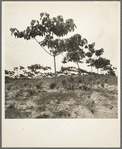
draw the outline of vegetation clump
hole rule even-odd
[[[50,85],[50,89],[54,89],[56,86],[56,84],[55,83],[51,83]]]
[[[42,91],[42,82],[41,82],[37,84],[36,85],[37,89],[41,89]]]

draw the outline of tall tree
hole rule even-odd
[[[15,35],[15,37],[19,38],[23,38],[28,40],[31,39],[35,39],[35,40],[48,54],[54,58],[54,62],[55,78],[55,84],[56,82],[56,56],[60,54],[60,53],[64,51],[65,47],[64,41],[63,39],[59,39],[59,37],[63,37],[63,36],[68,34],[68,32],[74,31],[74,30],[76,26],[74,23],[73,19],[67,19],[65,22],[62,16],[60,15],[56,17],[50,18],[50,15],[47,13],[41,13],[40,16],[40,21],[38,20],[32,20],[30,24],[30,26],[28,26],[26,30],[22,31],[17,30],[19,29],[13,28],[10,29],[11,33]],[[37,36],[43,37],[43,40],[37,40]],[[45,48],[46,46],[47,48],[47,49]]]

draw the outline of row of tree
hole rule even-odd
[[[39,65],[41,64],[37,64],[29,66],[28,65],[27,69],[22,66],[16,67],[14,67],[13,71],[5,70],[5,76],[11,77],[14,78],[24,78],[22,77],[27,78],[25,77],[30,78],[28,77],[32,78],[35,77],[33,78],[38,77],[53,77],[54,75],[54,73],[45,71],[47,70],[51,70],[51,68],[47,66],[46,67],[42,66]],[[72,75],[76,76],[78,71],[78,69],[75,67],[65,67],[61,66],[61,68],[58,72],[57,70],[56,73],[58,76],[63,75]],[[92,73],[87,71],[83,69],[79,69],[79,71],[83,74],[88,75],[95,74],[97,73],[92,72]],[[115,75],[114,71],[112,70],[114,69],[110,69],[107,74],[114,75]],[[43,72],[40,70],[44,70]]]
[[[62,62],[65,63],[69,62],[73,62],[77,64],[79,76],[81,73],[79,63],[83,63],[84,58],[89,67],[90,66],[91,66],[91,70],[92,72],[92,67],[95,67],[98,71],[98,69],[107,70],[113,70],[111,63],[110,65],[110,60],[101,57],[104,51],[104,49],[95,50],[95,41],[91,44],[89,44],[87,39],[83,38],[82,38],[80,34],[76,34],[68,38],[62,39],[60,37],[66,36],[68,33],[75,30],[76,26],[73,20],[74,19],[68,19],[64,21],[63,17],[60,15],[56,17],[50,18],[50,15],[47,13],[41,13],[40,16],[40,20],[32,20],[30,24],[25,30],[21,31],[20,31],[16,28],[10,28],[11,34],[12,35],[13,33],[16,38],[23,38],[27,40],[34,39],[49,55],[53,57],[54,61],[55,79],[55,84],[57,79],[56,72],[56,57],[60,54],[65,53],[65,55]],[[38,36],[43,37],[43,40],[39,41],[36,37]],[[35,68],[31,68],[34,70],[35,72]]]
[[[5,70],[5,75],[12,77],[16,77],[15,78],[20,76],[21,77],[27,77],[25,76],[29,77],[32,77],[36,75],[37,74],[43,75],[43,72],[42,74],[41,72],[37,70],[42,70],[46,71],[47,70],[51,70],[51,67],[45,66],[47,67],[42,66],[39,64],[33,64],[35,65],[27,66],[27,70],[26,68],[22,66],[16,67],[14,67],[13,71]],[[45,73],[44,74],[50,75],[51,75],[51,73],[47,73],[49,74]]]

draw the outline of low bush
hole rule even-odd
[[[5,83],[11,83],[11,82],[13,79],[7,76],[5,76]]]
[[[42,82],[41,82],[37,84],[36,85],[37,89],[41,89],[42,91]]]
[[[50,85],[50,89],[54,89],[56,86],[56,84],[55,83],[51,83]]]
[[[104,88],[104,84],[102,82],[101,84],[102,88]]]
[[[11,86],[8,86],[7,88],[8,92],[11,88]]]
[[[66,80],[62,80],[63,87],[64,85],[65,87],[67,83]]]
[[[34,89],[33,89],[28,89],[27,91],[31,97],[32,96],[37,93],[36,92]]]
[[[73,76],[69,76],[71,77],[67,80],[72,83],[74,82],[74,77]]]
[[[96,111],[94,102],[89,102],[87,105],[88,109],[94,114]]]
[[[59,118],[67,118],[71,116],[71,115],[68,111],[64,110],[57,112],[54,113],[54,117]]]
[[[83,82],[80,78],[78,82],[81,83]]]
[[[97,80],[97,84],[100,84],[99,80],[98,82]]]
[[[89,91],[91,89],[85,85],[81,85],[83,86],[79,86],[79,89],[81,89],[85,91]]]
[[[25,88],[27,85],[27,83],[24,83]]]

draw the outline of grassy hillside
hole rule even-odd
[[[5,88],[5,118],[31,118],[29,119],[36,118],[118,118],[118,87],[117,77],[108,75],[98,75],[84,75],[80,77],[66,76],[61,76],[57,78],[57,87],[54,83],[55,78],[27,79],[6,79]]]

